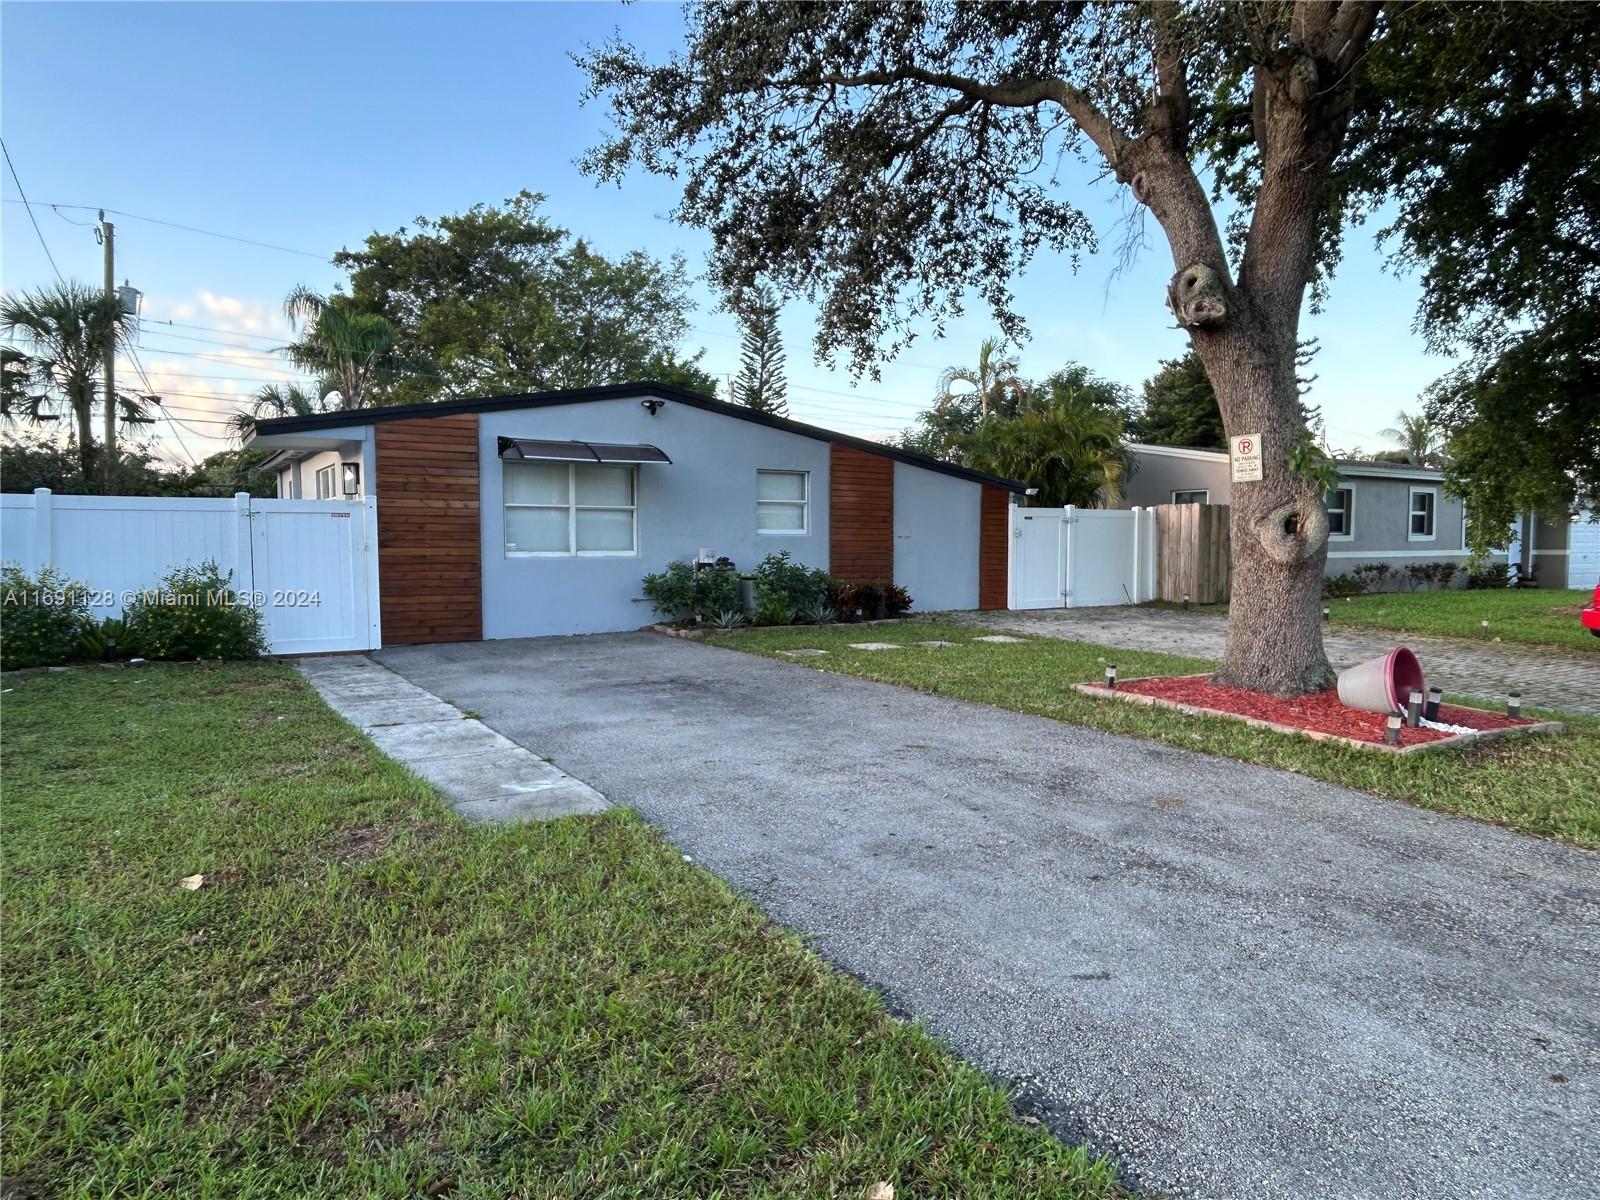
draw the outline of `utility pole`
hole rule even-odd
[[[104,495],[114,494],[117,462],[115,366],[117,350],[116,326],[114,322],[107,332],[104,368],[104,465],[103,469]],[[104,210],[100,210],[99,215],[101,225],[104,254],[104,286],[107,297],[113,301],[118,301],[114,280],[114,225],[106,220]]]

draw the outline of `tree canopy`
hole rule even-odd
[[[1205,365],[1228,434],[1254,433],[1263,448],[1263,478],[1235,488],[1230,519],[1235,588],[1219,682],[1290,693],[1325,687],[1332,678],[1317,623],[1328,530],[1320,470],[1297,380],[1298,325],[1308,286],[1314,306],[1325,293],[1347,220],[1373,213],[1397,188],[1371,147],[1403,137],[1420,146],[1449,125],[1455,72],[1499,83],[1533,73],[1590,96],[1595,60],[1584,40],[1542,28],[1527,37],[1452,36],[1447,45],[1469,63],[1437,54],[1436,27],[1517,21],[1517,9],[1437,5],[1383,6],[1363,0],[1265,0],[1259,3],[967,4],[938,0],[924,4],[769,5],[705,3],[690,8],[685,50],[660,63],[618,40],[580,57],[594,93],[608,98],[617,133],[584,160],[599,178],[620,178],[633,163],[680,181],[679,219],[712,232],[711,278],[730,295],[765,277],[819,302],[818,355],[869,373],[931,321],[936,333],[976,295],[1011,342],[1024,332],[1011,281],[1044,249],[1072,255],[1098,245],[1081,197],[1061,186],[1055,164],[1080,154],[1128,189],[1134,226],[1149,216],[1161,226],[1173,259],[1166,304]],[[1444,157],[1407,178],[1425,188],[1429,169],[1449,175],[1458,164]]]
[[[1129,421],[1129,434],[1137,441],[1148,444],[1224,450],[1228,443],[1217,398],[1199,356],[1192,349],[1179,359],[1163,360],[1158,371],[1143,383],[1140,409]]]
[[[403,363],[426,363],[378,384],[378,403],[421,403],[440,397],[562,389],[649,379],[712,394],[716,381],[677,349],[687,334],[692,307],[685,264],[676,258],[663,262],[637,250],[611,259],[540,215],[541,196],[523,191],[500,207],[479,204],[456,215],[416,219],[413,227],[369,235],[362,248],[337,252],[333,262],[349,272],[349,296],[355,309],[387,319],[396,332],[394,352]]]
[[[1480,552],[1504,544],[1507,527],[1520,510],[1559,512],[1600,497],[1600,190],[1600,24],[1592,4],[1453,4],[1445,12],[1432,5],[1403,18],[1404,39],[1379,39],[1369,59],[1351,132],[1356,147],[1340,177],[1364,214],[1387,202],[1380,240],[1391,249],[1394,268],[1417,272],[1423,293],[1417,325],[1437,352],[1466,353],[1466,361],[1429,389],[1426,415],[1449,439],[1446,486],[1467,500],[1470,542]]]

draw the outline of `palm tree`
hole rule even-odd
[[[1005,343],[1002,339],[991,337],[983,340],[980,346],[977,368],[951,367],[944,371],[939,380],[940,394],[935,406],[938,412],[952,405],[966,404],[975,398],[978,402],[980,420],[987,419],[992,409],[1012,417],[1019,410],[1026,396],[1026,389],[1018,375],[1018,363],[1015,357],[1005,354]],[[970,390],[953,391],[954,384],[966,384]]]
[[[305,416],[330,410],[325,396],[305,390],[297,384],[269,384],[262,387],[251,399],[249,412],[239,411],[229,419],[233,434],[241,438],[251,429],[257,420],[289,416]]]
[[[1443,458],[1443,430],[1424,413],[1412,414],[1402,411],[1397,414],[1397,428],[1391,428],[1381,431],[1381,435],[1401,442],[1404,461],[1416,466],[1433,467],[1440,466]]]
[[[1120,409],[1106,406],[1091,392],[1080,389],[1055,389],[1050,400],[1028,406],[1016,419],[983,422],[965,441],[963,459],[972,468],[1023,482],[1037,491],[1032,502],[1046,508],[1073,505],[1082,507],[1115,506],[1121,499],[1122,483],[1129,469],[1129,456],[1124,444],[1124,419]]]
[[[336,408],[350,410],[367,406],[369,386],[396,372],[394,350],[397,338],[396,328],[383,316],[358,311],[349,297],[341,295],[325,296],[300,285],[285,300],[284,312],[301,337],[285,349],[294,364],[317,377],[322,400],[336,393],[340,401]]]
[[[70,415],[76,423],[78,461],[86,483],[92,478],[95,453],[92,416],[97,401],[104,404],[102,375],[107,344],[125,345],[133,321],[116,297],[77,283],[62,283],[52,287],[5,298],[0,304],[0,332],[22,338],[27,351],[7,353],[0,400],[0,414],[6,420],[38,425]],[[120,394],[115,398],[123,424],[149,424],[143,397]]]

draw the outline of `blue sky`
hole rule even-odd
[[[671,182],[636,173],[619,188],[595,186],[573,163],[606,130],[604,108],[579,104],[583,80],[567,55],[615,29],[662,56],[682,37],[679,9],[667,4],[6,4],[0,7],[0,129],[51,252],[65,276],[98,283],[103,270],[88,211],[48,204],[95,206],[273,244],[270,250],[115,214],[119,272],[147,294],[138,358],[183,428],[162,430],[161,449],[175,459],[222,448],[222,419],[263,381],[290,375],[270,352],[287,337],[280,300],[296,283],[330,289],[340,278],[325,257],[371,232],[505,198],[525,188],[546,194],[548,216],[608,251],[682,252],[699,272],[710,239],[665,219],[677,196]],[[1321,338],[1315,390],[1336,447],[1380,448],[1382,429],[1447,367],[1411,332],[1417,285],[1384,273],[1369,230],[1353,230],[1328,310],[1303,321],[1304,333]],[[1114,277],[1114,254],[1086,257],[1076,275],[1066,261],[1041,256],[1015,289],[1034,336],[1020,349],[1024,373],[1041,376],[1072,359],[1133,387],[1186,346],[1161,302],[1171,260],[1153,222],[1150,247],[1131,272]],[[940,367],[971,360],[991,324],[977,305],[937,343],[926,337],[872,382],[812,363],[813,312],[799,303],[784,312],[792,415],[859,435],[880,436],[904,426],[932,396]],[[46,284],[54,276],[7,174],[0,209],[0,282],[7,291]],[[708,370],[737,370],[736,328],[703,286],[689,350],[705,347]],[[1066,183],[1112,247],[1123,201],[1087,169],[1067,171]]]

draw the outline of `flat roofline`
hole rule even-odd
[[[1018,494],[1026,492],[1024,484],[895,447],[724,402],[677,387],[649,382],[637,382],[610,386],[541,393],[523,393],[413,405],[364,409],[269,419],[255,422],[243,442],[248,448],[257,438],[393,421],[453,415],[548,407],[604,400],[655,397],[829,443],[838,443],[928,470]]]

